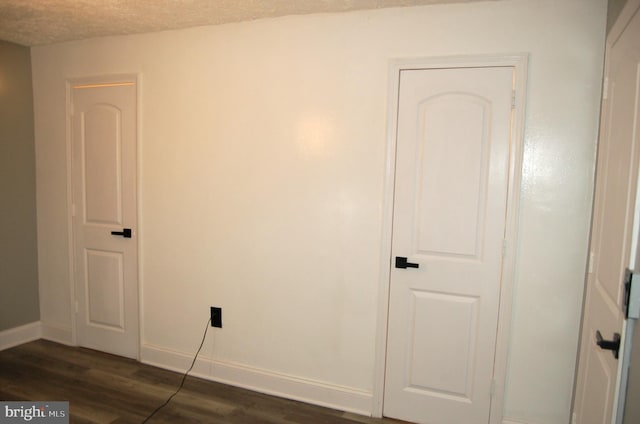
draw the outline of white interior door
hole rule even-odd
[[[79,345],[137,359],[139,345],[136,222],[136,140],[137,136],[136,87],[134,82],[73,85],[71,115],[72,132],[73,210],[74,253],[76,292],[76,332]]]
[[[622,31],[612,31],[607,42],[606,87],[602,110],[601,129],[598,153],[598,163],[591,244],[590,270],[587,281],[586,298],[574,411],[578,424],[607,424],[619,421],[616,391],[625,386],[620,384],[621,364],[611,351],[600,348],[596,335],[598,331],[604,340],[613,340],[615,335],[624,336],[624,291],[625,269],[634,266],[633,249],[637,249],[637,241],[633,235],[640,152],[639,138],[640,72],[640,14],[637,0],[634,13],[625,13],[626,21],[615,25],[626,28]]]
[[[514,67],[500,67],[402,70],[400,74],[392,247],[393,262],[391,271],[386,370],[383,415],[419,423],[463,424],[488,423],[490,413],[504,245],[511,134]]]

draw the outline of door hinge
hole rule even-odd
[[[515,109],[516,105],[516,91],[514,90],[512,90],[511,105],[512,109]]]
[[[506,239],[503,239],[502,246],[502,257],[505,257],[507,253],[507,250],[508,244]]]
[[[609,78],[607,77],[605,77],[603,83],[602,96],[603,100],[604,100],[608,99],[609,89]]]
[[[589,274],[593,273],[593,272],[594,252],[592,250],[589,254],[588,271]]]

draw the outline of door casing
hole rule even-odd
[[[72,121],[71,117],[72,105],[72,87],[78,85],[134,83],[136,87],[138,124],[136,128],[137,133],[136,156],[136,186],[137,219],[136,232],[138,236],[134,238],[138,255],[137,281],[138,285],[138,352],[136,360],[140,360],[141,343],[144,339],[142,321],[143,312],[142,291],[142,261],[140,236],[142,228],[140,217],[141,184],[140,180],[141,124],[140,126],[141,106],[140,96],[141,88],[141,78],[139,74],[132,73],[130,74],[117,74],[70,78],[66,80],[66,150],[67,204],[68,254],[69,260],[68,265],[70,284],[70,301],[71,343],[76,346],[78,345],[77,327],[76,323],[77,297],[75,269],[75,240],[73,226],[73,192]]]
[[[517,243],[517,226],[518,220],[524,135],[525,103],[528,54],[517,54],[439,57],[433,58],[399,59],[391,60],[389,67],[387,142],[381,252],[378,311],[378,321],[376,333],[375,379],[374,384],[372,416],[382,417],[384,397],[384,384],[386,360],[390,281],[394,190],[397,116],[400,70],[419,69],[492,67],[508,66],[514,67],[516,78],[514,82],[515,105],[512,120],[513,124],[511,136],[512,144],[510,151],[505,235],[506,245],[506,253],[503,264],[503,276],[500,291],[500,299],[494,371],[495,393],[492,403],[489,424],[501,424],[502,418],[512,304],[513,284],[515,273],[515,247]]]

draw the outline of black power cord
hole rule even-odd
[[[194,366],[197,358],[203,346],[208,330],[209,326],[211,322],[211,318],[209,318],[202,340],[198,349],[188,370],[184,374],[181,382],[177,390],[161,405],[157,408],[148,416],[144,420],[141,424],[147,423],[152,417],[169,403],[180,391],[183,387],[186,380],[187,376]]]

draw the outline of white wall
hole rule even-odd
[[[65,337],[71,332],[67,213],[65,122],[65,82],[67,78],[130,72],[141,74],[141,181],[140,208],[143,360],[179,367],[196,348],[212,305],[223,306],[224,329],[209,336],[202,356],[216,360],[197,372],[217,376],[218,365],[232,382],[234,370],[354,396],[365,402],[345,406],[357,410],[370,409],[374,380],[375,337],[380,262],[389,60],[393,58],[528,52],[530,60],[520,230],[505,417],[529,423],[566,424],[569,420],[588,236],[606,13],[605,0],[519,0],[292,17],[125,37],[112,37],[32,48],[35,97],[41,306],[42,320]],[[296,392],[293,383],[276,390],[291,396],[342,406],[349,403]]]

